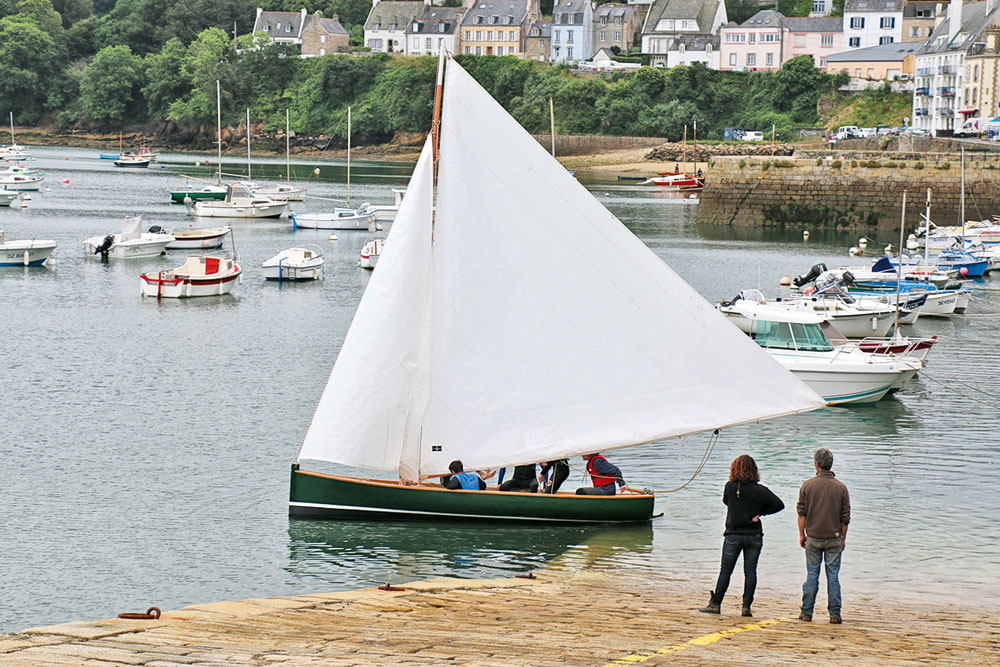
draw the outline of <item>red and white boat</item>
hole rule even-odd
[[[223,295],[229,293],[235,285],[241,270],[235,259],[226,257],[200,256],[188,258],[182,266],[172,270],[141,274],[141,293],[145,296],[169,298],[180,298]]]
[[[362,268],[373,269],[377,263],[381,253],[385,239],[380,237],[367,239],[360,253],[360,258],[359,263]]]
[[[876,354],[892,354],[916,358],[922,361],[926,359],[933,345],[939,341],[937,335],[929,337],[919,338],[909,337],[894,337],[879,339],[863,339],[857,342],[859,349],[865,352]]]
[[[644,184],[650,184],[666,188],[670,190],[682,191],[687,190],[698,190],[704,188],[704,178],[696,175],[692,176],[682,172],[661,172],[659,176],[648,179]]]

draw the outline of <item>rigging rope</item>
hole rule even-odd
[[[967,399],[993,409],[1000,409],[1000,396],[986,392],[975,386],[957,379],[953,381],[984,396],[994,399],[999,402],[993,404],[980,400],[973,396],[966,394],[963,395]],[[921,371],[921,377],[929,380],[956,393],[962,393],[961,390],[951,386],[927,374],[926,371]]]
[[[667,490],[653,490],[653,493],[672,493],[681,490],[690,484],[702,471],[710,457],[718,440],[720,432],[719,429],[715,429],[713,432],[705,451],[699,464],[690,478],[683,484],[675,488]]]

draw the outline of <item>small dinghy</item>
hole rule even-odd
[[[99,255],[103,259],[109,258],[122,259],[140,258],[157,256],[165,253],[166,246],[174,240],[174,236],[163,232],[155,233],[141,233],[142,221],[142,216],[127,216],[122,231],[117,234],[109,234],[105,236],[95,236],[87,239],[83,242],[85,253],[89,256]]]
[[[367,203],[356,209],[338,208],[332,213],[292,213],[291,217],[295,226],[304,228],[330,230],[371,230],[375,221],[375,214]]]
[[[367,239],[360,253],[360,259],[359,261],[361,268],[373,269],[377,263],[380,255],[382,251],[385,239],[380,237]]]
[[[165,246],[167,250],[202,249],[212,249],[222,247],[225,236],[231,232],[231,226],[197,229],[191,229],[180,231],[167,231],[157,225],[149,228],[149,233],[167,233],[175,238]]]
[[[52,240],[6,240],[4,232],[0,230],[0,266],[41,266],[47,261],[56,247],[56,242]]]
[[[284,250],[263,263],[264,279],[281,281],[288,280],[319,280],[323,275],[325,261],[322,250],[319,246],[312,245],[305,247],[297,247]]]
[[[230,257],[199,256],[188,257],[183,265],[173,270],[145,273],[140,276],[141,292],[144,296],[163,298],[182,298],[219,295],[228,294],[235,285],[241,270],[235,259]]]

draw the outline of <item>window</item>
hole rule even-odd
[[[575,31],[568,31],[567,38],[567,43],[573,43],[574,39]]]
[[[730,66],[737,66],[737,54],[735,53],[731,53],[730,56],[730,63],[729,61]]]
[[[482,55],[482,47],[480,46],[476,46],[475,49],[475,55]]]
[[[556,30],[555,29],[554,34],[553,42],[557,44],[560,42],[560,30]]]
[[[712,45],[713,44],[710,43],[706,44],[705,49],[706,54],[711,54],[712,52]]]
[[[766,66],[773,66],[773,54],[774,53],[770,52],[766,54],[766,58],[765,62]]]
[[[509,25],[513,23],[513,17],[509,15],[505,17],[505,19],[504,23],[508,25]]]
[[[280,22],[279,21],[276,25],[276,31],[279,33],[282,27],[282,23]]]
[[[746,55],[746,65],[749,66],[754,66],[755,64],[755,55],[757,55],[753,53],[749,53],[747,54]]]
[[[472,31],[467,30],[465,31],[464,32],[464,39],[467,41],[471,40],[471,37]]]
[[[864,17],[851,17],[850,22],[850,29],[863,29],[864,27],[865,21]]]
[[[511,30],[509,31],[508,32],[508,41],[516,41],[516,38],[515,31]]]
[[[755,44],[756,40],[756,34],[751,32],[748,36],[748,43],[751,44]]]
[[[910,32],[910,36],[913,37],[919,37],[920,35],[920,28],[918,27],[912,27]]]
[[[895,24],[895,17],[890,16],[888,17],[881,17],[880,22],[880,29],[893,29]]]
[[[486,30],[486,41],[493,41],[493,34],[494,34],[492,30],[488,30],[487,32]]]
[[[573,48],[568,46],[567,51],[567,58],[569,59],[573,59]]]
[[[469,46],[465,46],[464,49],[464,53],[467,54],[471,54],[472,50],[473,49]]]
[[[861,68],[856,68],[855,73],[855,77],[857,78],[861,78],[862,74],[862,72]]]
[[[622,21],[622,17],[620,16],[616,16],[615,19],[615,25],[621,25]]]
[[[291,33],[292,31],[292,27],[291,25],[287,25],[285,31],[287,33]]]
[[[326,42],[326,35],[321,35],[320,38],[320,43],[325,44]]]
[[[933,10],[929,9],[916,9],[915,16],[917,18],[933,18]]]
[[[746,34],[742,33],[727,33],[726,38],[726,43],[742,43],[746,41]]]
[[[874,79],[874,68],[868,68],[867,73],[867,77],[870,79]]]
[[[569,16],[565,13],[561,13],[560,15],[560,19],[559,23],[564,24],[570,23],[569,22],[567,16]]]
[[[432,49],[432,39],[428,37],[428,38],[425,39],[425,48],[428,50]]]
[[[269,25],[265,25],[264,27],[264,31],[266,32],[270,32],[270,27]],[[376,25],[376,29],[377,31],[377,27]]]
[[[679,43],[678,48],[679,53],[683,53],[686,51],[686,47],[684,43]]]
[[[600,25],[604,26],[605,25],[607,24],[607,17],[605,16],[601,16],[600,19]]]
[[[880,37],[879,42],[880,45],[886,44],[890,44],[894,42],[894,38],[891,36],[882,36],[884,37]]]
[[[850,37],[849,40],[849,47],[854,48],[859,48],[860,46],[860,38],[858,37]]]
[[[443,34],[446,30],[446,26],[443,22],[438,25],[438,32]]]
[[[482,24],[482,16],[476,16],[475,19],[475,23],[478,24]]]
[[[813,0],[812,8],[812,12],[822,14],[826,13],[825,6],[825,0]]]
[[[419,48],[419,38],[414,37],[412,40],[412,48],[416,50],[417,49]]]
[[[821,68],[825,68],[827,63],[827,62],[826,58],[821,58],[820,61],[819,65]]]
[[[497,48],[497,55],[500,56],[504,55],[504,47],[501,46]]]
[[[621,33],[617,31],[615,32],[614,33],[614,41],[616,42],[620,42],[621,40]]]
[[[390,24],[389,28],[389,32],[394,32],[396,28],[396,24]]]
[[[831,34],[825,34],[821,36],[821,47],[833,47],[833,42],[834,36]]]
[[[482,37],[483,31],[479,30],[475,31],[475,40],[478,41],[482,41]]]
[[[326,54],[326,50],[324,49],[320,49],[320,56],[324,56]]]
[[[760,36],[760,42],[765,43],[763,42],[774,43],[780,41],[780,33],[767,33]]]
[[[605,42],[607,38],[605,31],[601,31],[599,34],[599,41]]]

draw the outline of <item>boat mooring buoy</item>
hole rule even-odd
[[[808,241],[808,240],[810,236],[810,232],[808,230],[804,230],[802,235],[804,241]]]
[[[789,277],[785,276],[780,279],[779,284],[781,286],[790,286],[791,284],[791,280]]]
[[[329,240],[333,241],[337,241],[338,239],[338,238],[335,234],[331,234],[329,237]]]
[[[858,246],[861,248],[867,248],[868,243],[868,239],[865,237],[861,237],[858,241]]]

